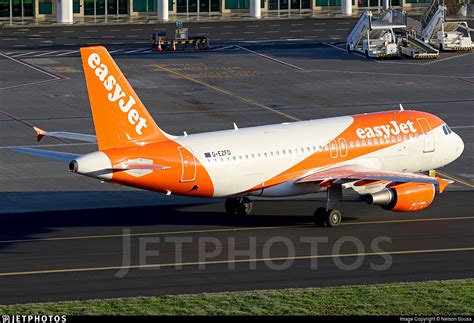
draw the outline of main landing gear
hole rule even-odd
[[[326,207],[321,207],[317,209],[314,214],[314,219],[316,226],[322,226],[335,227],[340,224],[342,219],[342,215],[340,211],[334,208],[336,203],[341,200],[342,196],[342,186],[339,184],[327,188],[327,196]]]
[[[252,209],[252,203],[250,199],[246,197],[242,197],[238,198],[227,198],[225,202],[225,209],[227,214],[232,215],[248,215],[251,213]]]

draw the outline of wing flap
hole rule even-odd
[[[397,182],[402,183],[409,182],[433,184],[439,187],[440,194],[449,183],[448,181],[438,177],[432,177],[420,174],[372,170],[358,166],[349,167],[347,166],[343,166],[320,171],[299,179],[296,183],[320,182],[320,185],[325,186],[331,185],[333,183],[344,183],[354,181],[362,181],[366,185],[370,185],[379,182]]]

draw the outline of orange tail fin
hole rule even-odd
[[[168,140],[172,137],[158,127],[110,55],[103,46],[81,48],[81,55],[97,139],[98,145],[100,150],[141,145],[151,142]]]

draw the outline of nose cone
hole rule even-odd
[[[457,142],[458,141],[456,148],[457,146],[458,157],[463,153],[464,149],[464,143],[462,139],[459,135],[456,134],[457,138]]]

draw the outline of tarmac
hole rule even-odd
[[[474,178],[473,53],[443,53],[438,60],[372,60],[345,52],[343,41],[346,26],[334,24],[319,39],[281,38],[269,35],[267,40],[257,41],[252,33],[242,40],[232,41],[233,34],[213,45],[213,50],[157,54],[129,41],[117,46],[110,45],[110,51],[122,49],[114,55],[116,61],[155,120],[164,130],[172,134],[193,133],[231,128],[234,121],[240,128],[259,125],[397,109],[400,103],[406,108],[426,111],[440,116],[465,141],[465,151],[459,159],[440,170],[440,175],[456,181],[427,209],[416,214],[402,215],[352,201],[342,202],[343,224],[335,229],[314,227],[311,214],[325,201],[323,195],[271,200],[255,200],[253,214],[247,218],[226,217],[221,199],[205,200],[161,195],[108,184],[69,173],[65,164],[12,153],[10,147],[29,146],[82,153],[96,150],[96,145],[60,142],[47,138],[36,144],[31,124],[47,130],[94,133],[80,58],[76,54],[59,55],[77,49],[57,47],[46,50],[4,48],[0,58],[0,288],[0,304],[99,298],[225,291],[374,283],[474,277],[473,198]],[[176,239],[185,238],[181,256],[177,257]],[[230,247],[248,253],[233,258]],[[320,238],[316,250],[311,249],[313,238]],[[281,33],[290,35],[290,29],[282,28]],[[300,28],[289,23],[286,28]],[[330,40],[332,33],[340,38]]]

